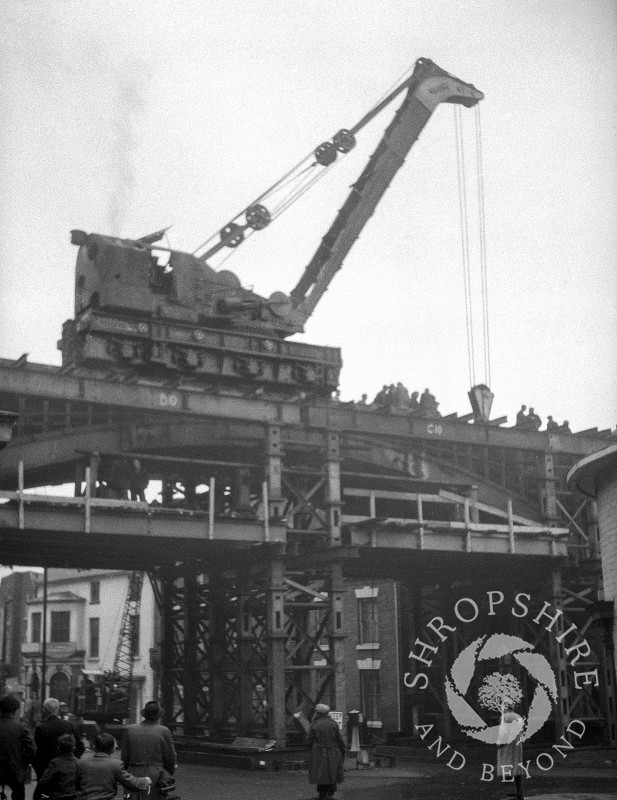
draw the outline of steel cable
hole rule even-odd
[[[454,111],[457,158],[457,167],[462,256],[466,325],[469,376],[471,388],[475,385],[475,361],[473,323],[473,315],[470,268],[469,233],[464,149],[461,107],[455,104]]]
[[[483,339],[484,343],[485,375],[485,382],[490,387],[491,381],[490,336],[488,293],[488,274],[486,240],[485,201],[482,144],[480,106],[476,104],[475,108],[476,136],[476,152],[479,224],[480,242],[480,257],[482,292]]]

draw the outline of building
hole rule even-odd
[[[116,666],[125,609],[130,599],[131,573],[126,571],[106,571],[53,569],[48,572],[46,607],[46,649],[43,648],[44,630],[43,613],[44,601],[43,580],[37,582],[34,596],[26,602],[25,637],[22,645],[23,663],[22,679],[27,705],[36,705],[42,697],[43,665],[44,658],[45,697],[52,696],[68,704],[73,713],[86,718],[104,713],[107,701],[103,680]],[[148,581],[143,581],[139,614],[130,618],[130,645],[133,664],[133,678],[130,701],[131,722],[139,716],[139,710],[147,700],[155,696],[155,690],[150,655],[154,645],[155,607],[153,593]]]
[[[578,461],[572,468],[567,477],[568,487],[596,500],[597,504],[604,603],[598,603],[595,618],[604,627],[607,650],[613,657],[613,683],[607,703],[607,713],[613,717],[611,723],[614,739],[617,731],[617,710],[615,704],[617,689],[614,684],[614,677],[617,673],[617,653],[616,649],[617,637],[617,444],[613,444]]]
[[[345,650],[345,667],[347,678],[347,712],[356,710],[361,712],[361,731],[363,739],[367,741],[381,739],[389,732],[401,730],[400,655],[400,597],[401,587],[398,582],[390,580],[375,580],[368,582],[351,582],[347,586],[345,615],[348,622],[348,637]]]
[[[26,614],[26,603],[33,595],[37,573],[29,571],[17,571],[5,576],[0,582],[0,689],[1,693],[23,691],[24,687],[21,682],[23,662],[22,649],[23,624]]]

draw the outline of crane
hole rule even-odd
[[[104,681],[105,689],[105,713],[106,721],[116,720],[120,721],[129,718],[134,666],[139,638],[139,621],[144,573],[140,571],[132,571],[129,577],[129,584],[123,610],[115,656],[112,669],[106,676]]]
[[[369,111],[353,128],[343,129],[322,144],[191,254],[160,246],[164,230],[134,240],[71,231],[71,241],[78,246],[75,286],[75,317],[64,324],[61,343],[63,369],[113,366],[133,374],[196,377],[245,390],[256,382],[284,396],[300,390],[327,397],[337,387],[341,363],[339,350],[281,340],[302,330],[438,104],[449,103],[472,107],[483,98],[482,92],[445,71],[427,58],[416,61],[412,74]],[[236,249],[252,234],[264,229],[332,166],[355,147],[357,133],[403,92],[403,101],[301,277],[289,294],[277,290],[267,299],[242,286],[236,274],[226,269],[211,266],[221,252]]]

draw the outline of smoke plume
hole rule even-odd
[[[146,107],[146,97],[151,75],[148,65],[142,60],[125,61],[119,66],[112,105],[114,109],[114,117],[112,124],[109,160],[109,196],[107,206],[107,231],[113,235],[120,235],[132,201],[136,182],[135,156],[138,149],[140,137],[140,127]]]

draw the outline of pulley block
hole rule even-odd
[[[260,204],[256,204],[248,208],[246,212],[246,221],[249,227],[255,230],[261,230],[267,226],[271,221],[271,217],[270,213],[266,207]]]
[[[238,246],[244,240],[244,232],[242,227],[236,223],[232,222],[222,228],[220,232],[221,241],[227,246],[233,248]]]
[[[332,141],[338,151],[342,153],[347,153],[356,146],[356,137],[347,129],[340,129],[335,135]]]
[[[314,153],[317,163],[323,166],[328,166],[336,160],[337,156],[337,147],[331,142],[325,142],[318,146]]]

